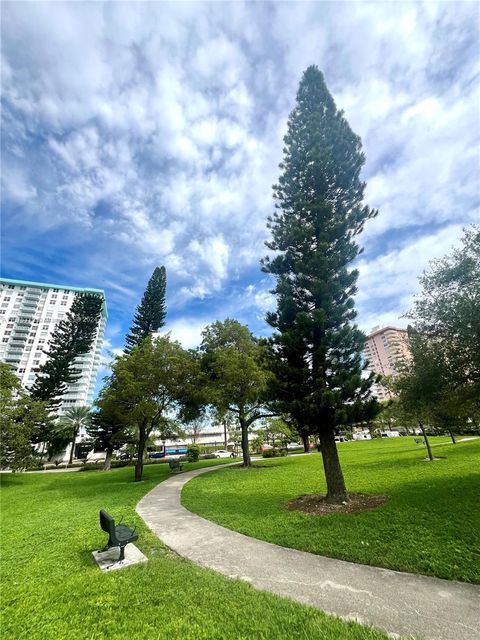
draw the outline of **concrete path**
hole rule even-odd
[[[208,521],[186,510],[180,503],[180,496],[183,485],[197,475],[217,470],[223,466],[177,474],[158,485],[139,502],[136,509],[152,531],[172,550],[200,565],[214,570],[228,577],[243,579],[258,589],[275,593],[347,619],[352,619],[381,629],[395,637],[406,636],[435,640],[480,640],[480,586],[473,585],[356,564],[286,548],[245,536]]]

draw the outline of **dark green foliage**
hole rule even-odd
[[[251,466],[248,433],[255,421],[272,414],[265,409],[268,397],[268,388],[272,377],[267,365],[265,345],[256,340],[247,327],[235,320],[227,319],[223,322],[218,321],[206,327],[202,334],[201,353],[201,363],[205,378],[205,402],[212,405],[220,416],[227,412],[234,415],[240,428],[243,459],[244,466]]]
[[[125,414],[119,401],[115,394],[114,389],[113,379],[109,378],[108,383],[102,390],[95,403],[96,411],[92,412],[90,422],[87,428],[87,432],[95,449],[106,451],[106,458],[103,467],[105,471],[111,469],[112,456],[114,449],[119,448],[123,445],[134,441],[134,434],[125,419]]]
[[[120,423],[132,428],[135,432],[138,445],[135,473],[135,481],[141,481],[143,472],[143,461],[148,439],[154,435],[163,439],[176,439],[179,430],[175,418],[182,419],[191,412],[191,398],[195,396],[199,383],[199,364],[194,354],[183,349],[179,343],[172,341],[167,335],[153,339],[147,337],[129,353],[116,358],[112,368],[112,374],[102,395],[107,397],[118,409],[118,419]]]
[[[45,402],[33,400],[22,388],[20,382],[7,363],[0,362],[0,468],[8,467],[14,470],[21,469],[32,466],[35,462],[36,454],[32,444],[39,441],[39,434],[48,430],[51,422]]]
[[[147,336],[164,326],[166,314],[165,296],[166,288],[166,268],[162,266],[155,269],[149,281],[141,302],[136,311],[131,329],[129,333],[126,337],[126,346],[125,350],[128,352],[143,341]]]
[[[199,446],[195,444],[192,444],[188,446],[187,451],[187,461],[190,462],[197,462],[199,458],[200,450]]]
[[[75,368],[75,358],[88,353],[95,338],[103,306],[103,300],[100,295],[89,293],[77,293],[70,309],[67,313],[65,319],[60,321],[56,327],[49,342],[48,350],[44,351],[49,355],[47,361],[39,369],[37,378],[31,389],[31,396],[36,400],[47,401],[52,408],[59,404],[68,384],[75,382],[80,375],[79,370]]]
[[[461,247],[453,251],[442,259],[433,261],[420,279],[422,290],[416,298],[413,309],[409,316],[413,321],[412,338],[413,330],[422,337],[423,350],[428,352],[427,357],[434,362],[437,370],[437,393],[443,394],[444,399],[449,398],[444,404],[444,422],[460,420],[463,412],[463,422],[468,417],[477,419],[480,415],[480,228],[474,226],[464,232]],[[415,344],[416,352],[419,356],[419,344]],[[441,392],[439,385],[440,381],[442,385]]]
[[[365,161],[359,137],[352,132],[342,112],[338,111],[318,68],[312,65],[303,75],[297,96],[297,103],[289,119],[279,182],[273,187],[277,210],[270,220],[271,240],[267,245],[275,254],[263,260],[263,269],[276,277],[277,310],[267,315],[267,321],[275,330],[273,337],[273,366],[277,381],[274,390],[280,411],[291,415],[301,433],[318,434],[323,444],[322,451],[328,483],[328,499],[344,501],[347,496],[334,446],[334,428],[348,420],[351,404],[368,403],[372,379],[362,379],[361,353],[364,345],[364,336],[354,323],[355,316],[354,299],[358,272],[350,265],[361,251],[355,240],[367,220],[375,216],[376,212],[363,204],[365,184],[360,180],[360,171]]]

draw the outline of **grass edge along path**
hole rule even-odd
[[[256,590],[242,582],[225,578],[178,557],[166,549],[135,513],[135,506],[144,494],[170,475],[167,465],[146,466],[144,483],[134,483],[131,467],[111,471],[64,474],[9,474],[2,477],[2,540],[1,557],[2,579],[2,637],[18,640],[126,638],[137,639],[222,640],[255,638],[269,640],[278,638],[334,640],[379,640],[387,638],[383,633],[355,623],[341,620],[290,600]],[[125,523],[136,524],[139,535],[138,546],[149,559],[149,563],[106,574],[99,572],[90,553],[104,545],[105,537],[98,524],[98,510],[102,507],[116,516],[123,514]],[[207,464],[185,465],[185,469],[195,469]]]
[[[282,546],[363,564],[469,582],[480,583],[480,539],[473,533],[480,530],[480,511],[478,507],[478,495],[480,491],[480,439],[451,445],[446,438],[434,438],[436,462],[425,462],[423,447],[415,444],[413,438],[400,438],[389,440],[342,443],[339,448],[348,487],[353,492],[389,495],[389,501],[378,509],[358,513],[318,516],[286,510],[290,500],[305,494],[325,492],[320,456],[315,453],[305,456],[261,461],[261,467],[249,470],[232,468],[195,478],[183,488],[182,503],[188,510],[232,530]]]

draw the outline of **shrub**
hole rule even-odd
[[[282,454],[281,451],[275,448],[271,448],[273,449],[268,449],[264,451],[263,450],[262,457],[265,458],[270,458],[279,457],[282,455],[287,455],[284,453]]]
[[[186,458],[188,462],[197,462],[199,459],[200,450],[199,446],[195,444],[192,444],[188,446],[187,450],[187,454]]]

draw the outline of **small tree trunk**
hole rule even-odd
[[[322,457],[327,487],[327,492],[326,501],[335,504],[341,504],[348,501],[349,499],[338,455],[335,439],[335,435],[333,429],[320,432],[320,440]]]
[[[302,435],[301,435],[304,451],[305,453],[309,453],[310,451],[310,445],[309,438],[308,434],[302,433]]]
[[[243,467],[251,467],[251,460],[249,451],[248,432],[248,427],[245,420],[244,416],[240,415],[239,419],[241,428],[241,444],[243,456]]]
[[[104,466],[102,470],[107,471],[111,469],[111,463],[113,451],[113,448],[109,447],[106,451],[106,456]]]
[[[139,430],[139,438],[137,452],[137,459],[135,467],[135,482],[142,481],[144,461],[143,463],[144,452],[146,445],[147,438],[147,434],[144,425]]]
[[[449,434],[451,438],[452,440],[453,445],[454,444],[456,444],[456,440],[454,435],[452,431],[450,429]]]
[[[422,423],[420,422],[418,423],[420,428],[426,445],[428,456],[430,461],[433,461],[434,459],[431,449],[430,443],[424,427]]]
[[[228,444],[227,425],[227,424],[226,420],[223,421],[224,435],[224,446],[225,450],[227,450]]]
[[[70,453],[69,462],[69,464],[73,464],[75,446],[75,442],[77,434],[77,429],[75,428],[73,432],[72,445]]]

